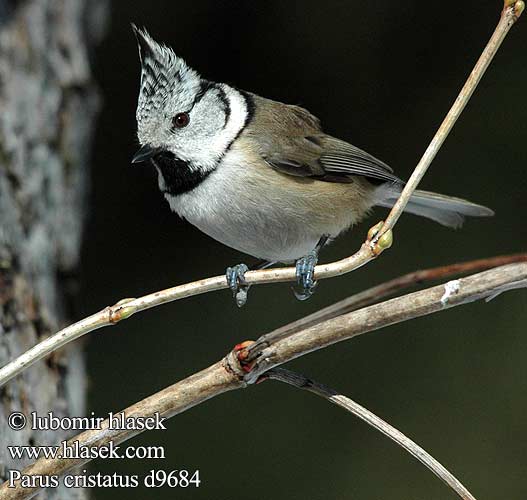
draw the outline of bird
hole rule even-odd
[[[262,269],[278,263],[295,264],[297,284],[294,295],[301,300],[309,298],[315,290],[314,270],[322,247],[365,218],[374,206],[392,208],[405,184],[384,162],[346,141],[325,133],[318,118],[302,107],[274,101],[225,83],[218,83],[202,77],[167,45],[155,41],[146,30],[131,24],[138,43],[141,72],[136,118],[139,148],[131,163],[150,163],[157,169],[159,188],[172,210],[209,236],[225,245],[259,259],[251,268],[243,263],[226,269],[226,279],[239,307],[246,303],[248,286],[244,275],[249,269]],[[489,208],[466,200],[416,189],[405,210],[453,228],[461,226],[465,216],[481,217],[494,215]]]

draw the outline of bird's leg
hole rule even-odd
[[[237,307],[241,307],[246,304],[248,291],[250,286],[245,279],[245,273],[250,270],[258,270],[267,268],[276,263],[262,260],[250,267],[242,263],[226,269],[226,279],[236,301]]]
[[[299,290],[293,288],[294,294],[298,300],[306,300],[311,297],[318,283],[314,279],[314,269],[318,261],[318,254],[322,247],[327,243],[329,236],[325,235],[321,237],[321,238],[314,249],[305,256],[296,261],[296,276],[297,282],[300,288]]]

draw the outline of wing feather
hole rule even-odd
[[[323,181],[334,182],[351,182],[351,177],[360,176],[383,182],[400,182],[390,167],[370,154],[346,142],[322,133],[319,120],[301,107],[283,104],[254,95],[249,95],[254,101],[254,115],[251,121],[251,127],[246,128],[246,133],[258,146],[259,153],[269,166],[283,173],[294,176],[313,177]]]

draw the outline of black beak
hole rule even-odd
[[[151,159],[159,150],[159,148],[154,148],[149,145],[144,145],[135,154],[132,159],[132,163],[138,163],[147,161]]]

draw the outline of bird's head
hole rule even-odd
[[[139,29],[133,24],[133,29],[138,42],[141,65],[141,81],[136,115],[137,121],[137,135],[141,148],[134,157],[133,162],[155,160],[156,155],[164,155],[165,164],[172,157],[175,161],[174,168],[183,164],[192,171],[200,170],[205,172],[213,170],[234,139],[244,126],[247,116],[247,104],[245,98],[241,93],[226,85],[214,83],[201,78],[199,74],[191,68],[168,46],[158,43],[144,30]]]

